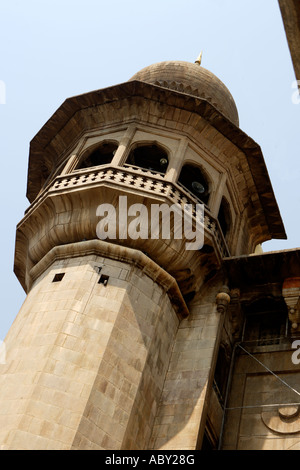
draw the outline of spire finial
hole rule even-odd
[[[201,65],[202,57],[202,50],[201,52],[197,58],[195,62],[195,64]]]

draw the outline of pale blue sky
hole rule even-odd
[[[4,338],[24,299],[25,295],[13,272],[15,227],[29,205],[25,196],[29,142],[66,98],[126,81],[144,66],[164,60],[184,60],[193,62],[203,49],[203,66],[218,76],[230,90],[236,102],[240,117],[240,128],[261,145],[288,236],[288,241],[272,241],[264,245],[264,251],[294,248],[299,246],[299,224],[298,209],[300,197],[299,181],[300,177],[299,144],[300,104],[292,104],[292,83],[295,79],[277,0],[153,0],[146,2],[139,0],[25,0],[2,0],[0,8],[0,80],[6,84],[6,104],[0,104],[1,203],[2,227],[0,340]]]

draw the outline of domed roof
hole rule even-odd
[[[238,112],[232,96],[226,86],[212,73],[198,64],[181,61],[164,61],[147,66],[135,74],[129,81],[136,80],[164,87],[198,97],[206,100],[210,103],[226,117],[239,127],[239,121]]]

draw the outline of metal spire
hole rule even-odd
[[[201,65],[202,57],[202,50],[201,52],[197,58],[195,62],[195,64]]]

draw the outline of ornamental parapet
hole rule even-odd
[[[85,188],[101,185],[101,184],[115,187],[123,190],[141,194],[145,193],[150,196],[154,196],[168,200],[172,204],[177,204],[183,208],[187,204],[194,206],[202,202],[187,189],[179,183],[171,182],[164,179],[164,175],[156,171],[152,171],[126,164],[122,167],[115,167],[110,164],[79,170],[75,170],[71,173],[57,176],[43,191],[30,207],[25,211],[25,219],[48,195],[57,194],[66,191],[74,191]],[[218,220],[211,216],[208,206],[204,206],[204,218],[203,222],[205,231],[209,233],[217,250],[218,257],[222,258],[230,256],[230,253],[224,237]],[[107,201],[100,201],[104,203]]]

